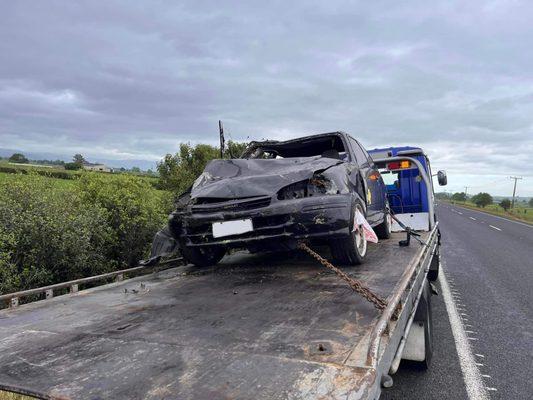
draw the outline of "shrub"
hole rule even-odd
[[[74,162],[69,162],[64,165],[64,168],[67,170],[79,170],[82,168],[82,164],[81,164]]]
[[[37,287],[98,274],[122,268],[127,265],[136,265],[138,260],[147,256],[154,234],[163,226],[172,207],[172,197],[171,193],[156,190],[145,180],[132,176],[115,176],[87,173],[69,185],[63,185],[61,181],[31,173],[7,175],[0,182],[0,294]]]
[[[86,204],[93,207],[104,209],[107,226],[113,231],[113,238],[109,250],[108,257],[120,263],[131,265],[136,265],[138,260],[146,256],[154,235],[165,223],[172,206],[172,199],[170,193],[157,191],[146,181],[137,177],[125,175],[115,176],[103,176],[99,174],[84,174],[78,182],[79,192]]]
[[[502,199],[499,204],[505,211],[508,211],[510,209],[511,205],[511,201],[508,199]]]
[[[35,287],[100,273],[111,270],[117,265],[116,261],[106,258],[106,250],[113,232],[106,224],[105,210],[94,205],[83,204],[81,197],[73,191],[58,188],[50,184],[50,180],[33,174],[24,177],[14,176],[0,182],[0,292],[7,292]]]

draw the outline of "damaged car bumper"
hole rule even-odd
[[[257,243],[282,240],[295,242],[302,239],[318,239],[326,237],[330,239],[348,236],[353,212],[353,195],[349,193],[285,200],[279,200],[275,197],[263,196],[204,204],[197,204],[190,206],[187,211],[177,211],[171,215],[169,225],[175,237],[180,238],[181,244],[189,247],[200,246],[214,246],[237,247]],[[244,233],[219,237],[213,236],[213,223],[251,219],[252,230]]]

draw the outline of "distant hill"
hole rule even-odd
[[[97,163],[101,163],[114,168],[122,168],[130,169],[133,167],[137,167],[144,171],[151,169],[155,171],[157,163],[154,161],[138,159],[133,160],[127,159],[111,159],[94,157],[86,157],[90,162]],[[21,153],[31,160],[62,160],[66,162],[72,162],[72,155],[41,152],[29,152],[19,149],[0,148],[0,157],[9,157],[15,153]]]

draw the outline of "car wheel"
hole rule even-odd
[[[389,213],[387,212],[386,211],[384,219],[382,223],[373,228],[375,232],[379,239],[389,239],[391,236],[392,219]]]
[[[334,261],[340,264],[351,265],[358,265],[363,262],[367,252],[367,243],[362,226],[350,232],[350,234],[347,238],[335,240],[330,243],[330,248]],[[357,201],[355,209],[365,215],[364,207]]]
[[[202,247],[204,248],[182,246],[181,250],[184,260],[199,267],[206,267],[214,265],[218,263],[224,256],[226,252],[225,249],[218,247]]]

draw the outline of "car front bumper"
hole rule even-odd
[[[219,245],[227,247],[239,247],[261,242],[277,240],[296,241],[304,239],[329,239],[348,235],[353,214],[353,198],[351,194],[338,194],[287,200],[274,200],[267,206],[249,210],[200,213],[190,212],[176,212],[170,216],[170,227],[175,237],[185,246],[210,246]],[[212,224],[216,222],[244,219],[252,219],[253,231],[237,235],[226,236],[217,238],[213,237]]]

